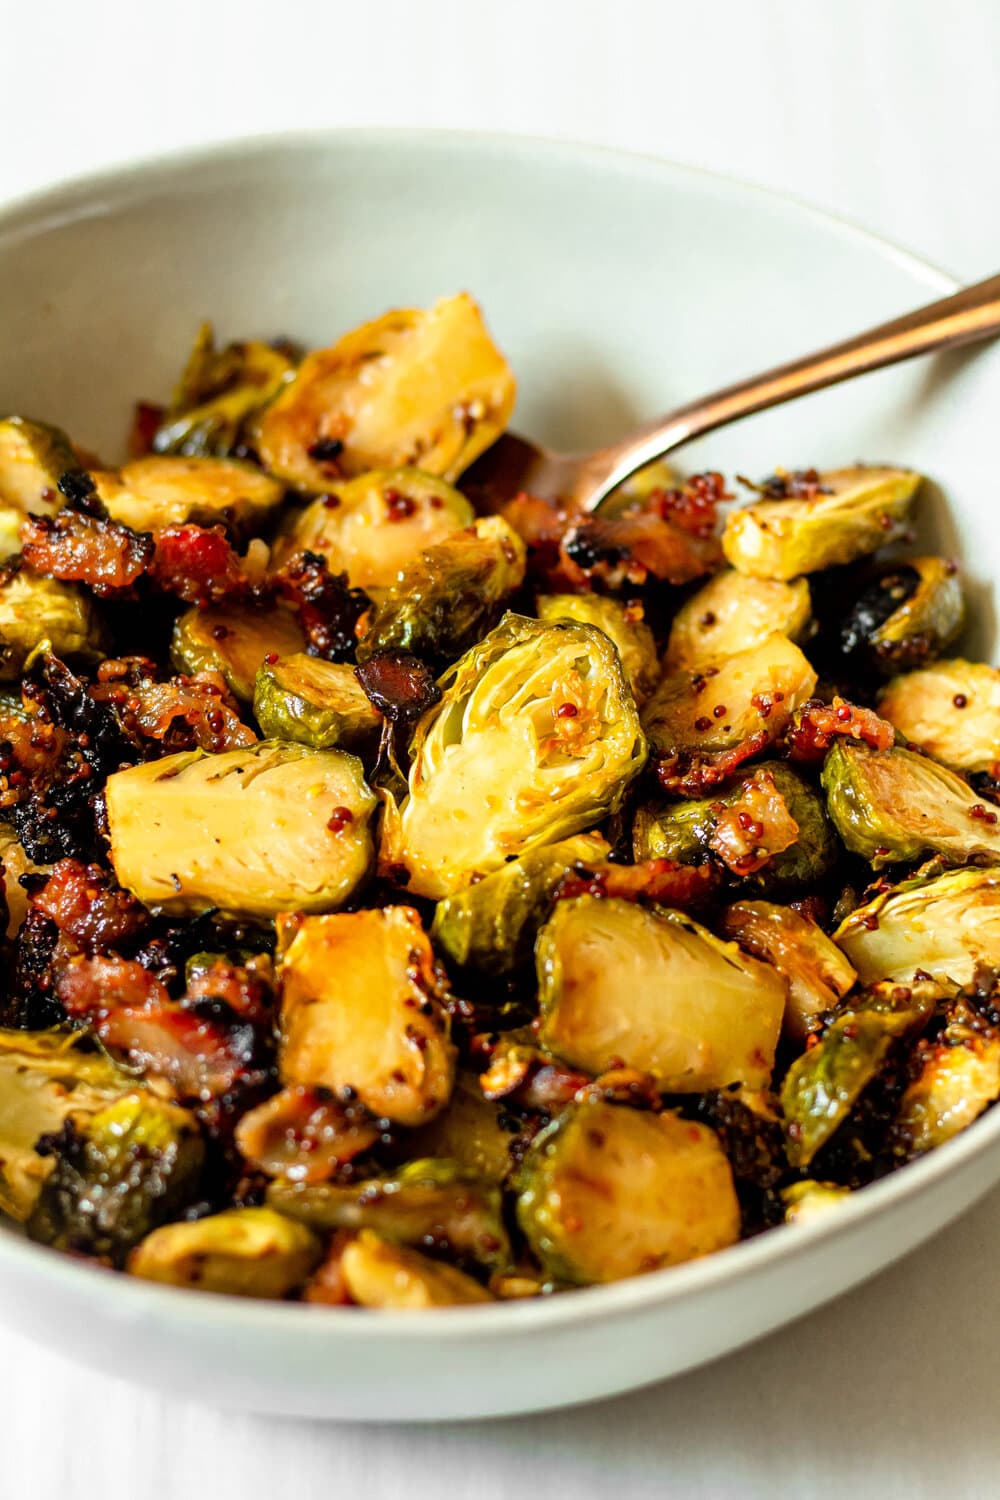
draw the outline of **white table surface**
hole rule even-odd
[[[297,126],[369,123],[479,127],[578,137],[667,155],[779,188],[860,221],[970,279],[998,270],[1000,246],[1000,4],[992,0],[509,0],[497,6],[478,0],[218,0],[76,4],[71,0],[0,0],[0,200],[91,166],[187,142]],[[928,1246],[852,1295],[729,1360],[656,1388],[582,1411],[474,1426],[350,1428],[246,1417],[164,1399],[125,1383],[96,1377],[0,1331],[0,1500],[157,1500],[346,1497],[381,1500],[538,1495],[591,1497],[840,1497],[980,1497],[999,1493],[996,1389],[1000,1375],[1000,1191]]]

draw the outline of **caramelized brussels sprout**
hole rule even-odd
[[[153,435],[152,445],[155,453],[225,457],[238,441],[255,415],[268,404],[292,375],[295,368],[285,352],[259,341],[232,343],[216,351],[212,324],[203,322],[162,424]]]
[[[722,942],[688,916],[664,908],[648,909],[620,899],[585,896],[560,901],[537,939],[536,955],[541,1021],[538,1043],[563,1060],[596,1076],[619,1063],[649,1073],[663,1091],[698,1092],[739,1083],[758,1089],[768,1084],[786,1000],[786,984],[776,970],[742,953],[737,944]]]
[[[219,671],[235,696],[246,702],[253,700],[257,673],[267,657],[287,657],[304,651],[306,641],[296,615],[282,605],[255,607],[245,604],[230,604],[205,608],[193,607],[179,617],[175,625],[171,650],[173,661],[179,671],[187,673],[209,670]]]
[[[829,750],[820,779],[827,794],[829,814],[847,848],[867,859],[877,869],[889,863],[917,860],[924,853],[935,852],[957,860],[978,857],[1000,862],[1000,826],[995,813],[978,803],[970,787],[960,776],[924,756],[898,747],[887,751],[873,750],[861,743],[840,740]]]
[[[834,933],[834,941],[844,951],[864,985],[880,980],[912,981],[917,972],[961,985],[972,983],[977,965],[1000,968],[1000,871],[964,868],[931,878],[907,881],[855,909]]]
[[[952,1024],[947,1026],[937,1041],[926,1048],[919,1073],[904,1092],[892,1133],[892,1144],[897,1155],[908,1158],[922,1154],[937,1147],[961,1132],[1000,1097],[1000,1038],[994,1033],[981,1034],[968,1025]]]
[[[94,476],[98,494],[113,519],[137,531],[151,531],[188,522],[208,526],[219,523],[253,531],[282,500],[284,487],[252,464],[230,459],[202,457],[152,457],[131,461],[118,472],[97,472]]]
[[[11,681],[20,676],[28,656],[43,641],[48,641],[50,649],[60,658],[94,660],[103,655],[104,633],[92,599],[72,585],[34,574],[22,567],[0,573],[0,681]]]
[[[864,665],[883,675],[920,666],[940,655],[960,635],[965,619],[964,597],[956,566],[946,559],[931,556],[913,558],[884,570],[863,592],[840,624],[840,646],[847,661]]]
[[[474,1279],[455,1267],[429,1258],[415,1251],[391,1243],[369,1230],[364,1230],[343,1249],[340,1265],[347,1290],[353,1301],[361,1306],[399,1311],[424,1310],[434,1307],[471,1304],[493,1301],[491,1295]]]
[[[418,914],[410,907],[396,906],[329,916],[279,919],[281,962],[280,1074],[285,1083],[327,1087],[337,1092],[349,1089],[376,1116],[416,1126],[433,1117],[449,1100],[454,1078],[455,1050],[449,1041],[448,1022],[441,1002],[446,995]]]
[[[429,310],[395,310],[344,335],[333,347],[307,355],[295,378],[261,417],[257,431],[258,449],[268,470],[307,492],[327,490],[330,478],[329,449],[341,474],[354,475],[374,469],[412,465],[454,481],[505,429],[514,404],[515,382],[509,367],[490,337],[477,304],[465,293],[439,300]]]
[[[15,507],[0,503],[0,564],[21,551],[20,529],[25,519],[25,513]]]
[[[460,1168],[455,1162],[436,1160],[409,1161],[394,1177],[374,1179],[355,1185],[272,1183],[266,1191],[269,1205],[321,1232],[368,1229],[397,1241],[418,1246],[446,1245],[456,1255],[473,1258],[489,1268],[501,1268],[510,1263],[510,1247],[503,1221],[501,1192],[497,1183]]]
[[[314,752],[295,744],[264,740],[246,749],[211,755],[200,751],[184,752],[114,773],[108,779],[105,792],[112,862],[119,881],[144,902],[178,914],[217,908],[244,916],[272,917],[281,910],[325,911],[344,903],[368,873],[372,852],[370,822],[375,805],[359,760],[343,751]]]
[[[405,866],[412,892],[435,899],[451,894],[524,852],[568,837],[618,810],[626,789],[645,764],[646,744],[616,649],[600,630],[572,622],[545,623],[508,613],[501,624],[448,670],[441,681],[444,696],[419,722],[413,741],[408,795],[401,805],[386,804],[381,853],[384,864]]]
[[[660,670],[653,633],[644,621],[641,605],[625,604],[616,599],[591,593],[543,595],[537,599],[537,614],[542,621],[571,620],[592,625],[603,631],[616,646],[636,703],[640,708],[654,690],[660,675]]]
[[[784,1019],[784,1031],[801,1044],[818,1016],[834,1007],[851,989],[856,979],[855,971],[843,953],[814,920],[790,907],[755,901],[735,903],[722,913],[721,932],[756,957],[772,964],[787,980],[788,996]]]
[[[401,568],[397,579],[376,606],[367,630],[357,646],[357,658],[362,663],[378,650],[398,650],[433,658],[451,658],[476,644],[487,628],[497,619],[508,596],[519,587],[524,578],[526,553],[523,541],[501,516],[491,516],[475,521],[471,527],[454,532]]]
[[[510,1150],[511,1132],[500,1123],[500,1112],[497,1104],[485,1098],[476,1075],[460,1071],[456,1076],[452,1094],[447,1106],[434,1120],[414,1131],[406,1139],[406,1147],[417,1159],[436,1158],[454,1161],[458,1167],[481,1178],[500,1183],[505,1178],[511,1165]]]
[[[609,1282],[704,1255],[733,1243],[739,1238],[740,1216],[731,1170],[715,1132],[668,1111],[657,1115],[592,1099],[569,1107],[534,1139],[525,1156],[516,1180],[518,1221],[532,1249],[550,1276],[560,1281],[579,1284]]]
[[[750,577],[733,569],[725,569],[717,574],[681,606],[672,623],[664,664],[669,672],[693,670],[762,644],[775,631],[796,642],[806,638],[811,622],[810,588],[804,577],[790,582],[774,579]]]
[[[2,869],[3,893],[6,902],[7,918],[6,936],[12,939],[19,930],[27,913],[28,894],[20,883],[22,875],[38,872],[42,868],[31,861],[16,836],[13,830],[0,824],[0,865]]]
[[[878,702],[878,712],[889,721],[906,740],[934,758],[959,771],[995,774],[1000,767],[1000,669],[979,662],[952,659],[894,678],[884,690]]]
[[[796,708],[812,694],[818,678],[801,650],[784,635],[774,632],[758,644],[694,671],[682,670],[665,676],[644,708],[642,719],[652,750],[664,756],[687,751],[715,753],[759,737],[761,749],[778,739]]]
[[[823,472],[818,478],[823,491],[812,498],[762,499],[729,514],[722,539],[723,550],[730,565],[751,576],[786,580],[852,561],[900,537],[922,476],[903,469],[859,466],[847,469]]]
[[[188,1222],[169,1223],[153,1231],[137,1246],[128,1259],[127,1271],[141,1278],[176,1286],[241,1296],[281,1299],[303,1284],[322,1257],[322,1242],[305,1226],[266,1207],[249,1207],[229,1210]]]
[[[350,583],[375,595],[394,584],[401,570],[453,532],[471,525],[476,515],[463,495],[446,482],[412,467],[368,472],[352,480],[332,482],[325,493],[299,512],[275,545],[274,560],[279,563],[296,551],[305,550],[325,556],[332,573],[346,572]]]
[[[791,1184],[782,1191],[781,1196],[786,1208],[785,1219],[787,1223],[808,1223],[825,1216],[836,1209],[850,1195],[851,1189],[836,1184],[808,1179]]]
[[[253,701],[254,716],[266,737],[295,741],[316,750],[362,747],[378,736],[382,719],[371,703],[349,664],[328,662],[298,651],[273,663],[264,663],[258,670]]]
[[[62,431],[48,424],[19,416],[10,416],[0,420],[0,501],[25,513],[51,516],[63,506],[63,498],[58,489],[58,482],[67,474],[81,474],[83,470],[68,439]]]
[[[549,913],[558,884],[575,865],[604,860],[611,848],[598,833],[583,834],[525,853],[474,884],[438,902],[431,931],[432,938],[457,965],[474,967],[492,974],[507,974],[531,960],[536,932]]]
[[[60,1135],[39,1143],[54,1159],[54,1167],[46,1179],[26,1228],[31,1238],[59,1249],[88,1253],[120,1266],[130,1250],[154,1228],[177,1215],[197,1194],[205,1147],[196,1122],[191,1113],[144,1090],[128,1093],[89,1117],[80,1128],[65,1127]]]

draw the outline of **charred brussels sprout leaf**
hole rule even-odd
[[[193,1221],[168,1224],[152,1232],[130,1255],[126,1269],[133,1275],[166,1284],[240,1296],[281,1299],[296,1290],[306,1280],[321,1258],[322,1242],[305,1226],[263,1206],[229,1210]]]
[[[372,705],[353,668],[347,664],[327,662],[300,652],[274,662],[262,664],[257,674],[253,705],[254,714],[265,737],[295,741],[316,750],[330,749],[339,746],[354,748],[369,743],[378,735],[383,718]]]
[[[896,678],[883,690],[877,709],[911,744],[958,771],[996,774],[1000,767],[1000,669],[981,663],[954,658]]]
[[[263,741],[248,749],[210,755],[194,750],[117,772],[107,779],[106,800],[112,863],[120,882],[147,904],[184,914],[217,907],[237,915],[271,917],[283,909],[328,910],[345,902],[368,873],[372,851],[370,822],[375,805],[359,760],[343,751],[314,752],[290,743]]]
[[[865,985],[882,979],[910,982],[918,971],[938,980],[964,985],[973,982],[978,964],[1000,969],[1000,872],[966,868],[928,879],[917,879],[903,883],[854,910],[833,935]]]
[[[903,531],[921,476],[903,469],[861,466],[822,473],[818,479],[823,492],[804,499],[761,500],[729,514],[721,543],[728,562],[741,572],[758,577],[786,580],[852,561],[896,539]]]
[[[783,1029],[796,1041],[802,1042],[818,1016],[836,1006],[852,987],[856,978],[855,971],[843,953],[811,918],[789,907],[758,901],[747,901],[728,907],[722,914],[721,932],[753,955],[773,965],[786,979],[789,988]]]
[[[537,940],[536,957],[541,1018],[538,1042],[561,1060],[595,1075],[621,1063],[651,1074],[663,1091],[697,1092],[740,1082],[756,1089],[769,1083],[786,998],[786,984],[776,970],[744,954],[735,943],[722,942],[689,917],[668,909],[647,909],[619,899],[584,896],[559,902]]]
[[[883,675],[920,666],[940,655],[960,635],[965,619],[964,595],[955,564],[938,557],[918,557],[883,572],[863,593],[839,628],[841,648],[848,660],[867,667]]]
[[[268,656],[285,657],[303,652],[306,644],[305,635],[293,611],[278,605],[255,607],[245,603],[204,608],[195,607],[180,616],[175,625],[171,650],[174,663],[179,671],[189,673],[210,670],[218,671],[237,698],[249,703],[254,696],[257,673]]]
[[[342,1274],[348,1291],[353,1301],[364,1307],[403,1311],[489,1302],[494,1299],[478,1282],[457,1268],[429,1258],[415,1251],[391,1243],[371,1231],[363,1230],[343,1251],[341,1259]]]
[[[405,309],[389,312],[343,336],[333,347],[307,355],[294,380],[262,416],[258,426],[258,449],[268,469],[304,491],[326,491],[332,474],[324,456],[328,444],[337,444],[335,462],[341,474],[351,476],[371,470],[413,465],[452,481],[505,429],[513,407],[516,383],[509,367],[490,337],[477,304],[465,293],[440,300],[427,310]]]
[[[63,499],[58,489],[59,481],[67,474],[83,474],[83,469],[67,437],[60,430],[45,423],[19,416],[11,416],[0,420],[0,501],[23,512],[38,515],[52,515],[62,507]]]
[[[497,620],[506,599],[523,581],[526,555],[523,541],[502,517],[492,515],[446,537],[401,569],[397,579],[377,604],[370,623],[356,650],[361,663],[377,651],[396,650],[434,658],[450,658],[474,645],[486,629]]]
[[[283,486],[251,464],[234,460],[198,457],[148,457],[126,464],[119,473],[101,472],[94,475],[99,497],[113,519],[137,531],[153,531],[190,522],[206,526],[220,524],[252,532],[283,499]]]
[[[827,794],[829,814],[848,849],[868,859],[875,869],[890,863],[917,860],[923,853],[936,852],[957,861],[978,857],[1000,862],[1000,825],[994,812],[978,803],[969,785],[959,776],[928,758],[900,748],[879,752],[857,742],[839,741],[829,750],[822,774],[822,784]]]
[[[121,1265],[129,1251],[156,1226],[176,1216],[197,1194],[205,1147],[191,1113],[141,1090],[120,1098],[92,1116],[79,1128],[68,1125],[57,1135],[44,1137],[38,1146],[55,1160],[27,1226],[30,1237],[60,1249],[79,1251]]]
[[[680,608],[672,623],[665,659],[667,671],[693,670],[763,643],[775,631],[796,642],[806,638],[811,622],[810,588],[804,577],[791,582],[749,577],[731,568],[719,572]]]
[[[600,628],[616,646],[637,706],[641,706],[655,689],[660,673],[654,637],[649,627],[644,621],[641,606],[625,604],[616,599],[591,593],[579,594],[559,594],[540,596],[537,602],[538,617],[543,621],[573,620]]]
[[[203,323],[164,419],[151,439],[155,453],[223,457],[236,445],[255,415],[270,402],[295,371],[291,360],[279,349],[258,341],[232,343],[217,351],[211,324]]]
[[[442,698],[419,723],[413,741],[408,795],[399,807],[388,803],[383,828],[383,864],[405,866],[413,892],[439,900],[500,867],[511,857],[570,836],[618,810],[627,787],[646,762],[646,743],[616,649],[600,630],[571,622],[545,623],[510,614],[441,678]]]
[[[19,677],[30,654],[43,642],[48,642],[50,651],[61,658],[93,661],[102,655],[105,639],[103,628],[92,599],[72,585],[34,574],[21,567],[0,572],[0,681],[10,681]]]
[[[731,1169],[714,1131],[669,1112],[654,1114],[590,1099],[570,1107],[531,1142],[516,1179],[518,1222],[535,1254],[553,1279],[574,1284],[609,1282],[713,1252],[738,1240],[740,1217]]]

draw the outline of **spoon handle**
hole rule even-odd
[[[686,441],[751,414],[856,376],[918,356],[987,339],[1000,333],[1000,274],[839,343],[742,381],[679,408],[601,453],[606,468],[598,488],[587,494],[587,509],[594,509],[615,485],[642,466]]]

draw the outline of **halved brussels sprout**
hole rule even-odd
[[[171,1285],[240,1296],[280,1299],[287,1296],[303,1284],[322,1257],[322,1243],[305,1225],[287,1218],[268,1207],[251,1207],[228,1210],[192,1221],[167,1224],[153,1231],[132,1251],[126,1267],[131,1275]]]
[[[3,893],[6,902],[7,918],[6,936],[11,939],[17,934],[27,914],[28,896],[20,882],[22,875],[39,872],[42,868],[29,859],[13,830],[0,824],[0,865],[2,869]]]
[[[847,848],[867,859],[877,869],[894,862],[912,861],[931,851],[960,861],[976,857],[1000,862],[1000,827],[997,814],[978,802],[971,788],[960,776],[924,756],[898,747],[885,751],[873,750],[859,742],[839,740],[828,752],[821,778],[827,797],[829,814]]]
[[[441,678],[443,697],[419,722],[413,741],[408,795],[400,807],[387,801],[380,854],[385,865],[403,865],[409,873],[409,890],[437,900],[502,866],[509,858],[584,830],[619,808],[626,788],[646,763],[646,743],[616,649],[600,630],[571,622],[544,623],[511,614],[455,664]]]
[[[553,1055],[594,1075],[623,1064],[650,1074],[663,1091],[698,1092],[740,1083],[754,1089],[769,1083],[786,1000],[786,983],[776,970],[744,954],[736,944],[721,941],[685,914],[662,908],[648,909],[620,899],[583,896],[559,902],[535,944],[541,1023],[537,1041]]]
[[[376,804],[359,760],[343,751],[314,752],[295,744],[265,740],[245,749],[216,754],[185,752],[116,772],[108,778],[105,792],[112,861],[118,880],[144,902],[180,914],[218,908],[244,916],[272,917],[281,910],[326,911],[345,902],[368,873],[372,855],[371,818]]]
[[[654,751],[665,756],[690,751],[712,753],[725,750],[759,737],[762,749],[780,736],[798,705],[810,697],[816,685],[817,675],[800,649],[785,636],[776,631],[752,647],[693,671],[683,670],[665,676],[643,709],[642,722]]]
[[[804,1169],[846,1119],[858,1099],[880,1071],[894,1042],[920,1030],[931,1014],[939,991],[926,984],[909,989],[886,985],[859,997],[854,1006],[838,1015],[812,1046],[791,1064],[781,1087],[781,1103],[785,1121],[787,1152],[791,1166]]]
[[[21,551],[20,531],[25,519],[25,513],[18,508],[0,503],[0,564]]]
[[[402,567],[396,581],[378,602],[356,653],[362,663],[378,650],[397,650],[430,657],[451,658],[476,644],[488,626],[497,620],[505,601],[524,579],[526,552],[523,541],[501,516],[491,516],[475,521],[471,527],[453,533]]]
[[[499,1182],[505,1178],[511,1165],[510,1150],[512,1133],[501,1124],[499,1106],[484,1097],[478,1076],[460,1071],[456,1076],[453,1091],[447,1106],[434,1120],[406,1137],[406,1148],[419,1159],[434,1158],[454,1161],[461,1169],[491,1181]]]
[[[560,1281],[579,1284],[609,1282],[711,1253],[739,1240],[740,1215],[730,1166],[714,1131],[669,1111],[656,1114],[590,1099],[571,1106],[533,1139],[516,1178],[518,1222],[531,1248],[550,1276]]]
[[[884,675],[921,666],[941,653],[960,635],[965,619],[964,595],[955,564],[941,557],[913,557],[884,571],[865,590],[841,622],[839,632],[841,649],[849,661],[865,665]]]
[[[19,416],[10,416],[0,420],[0,500],[24,513],[50,516],[63,507],[63,498],[58,489],[59,480],[68,473],[81,474],[83,470],[69,440],[62,431],[48,424]]]
[[[574,866],[604,860],[611,849],[606,840],[596,833],[584,834],[524,853],[474,884],[438,902],[431,931],[432,938],[457,965],[474,967],[495,975],[508,973],[531,960],[536,932],[549,914],[557,885]]]
[[[257,673],[267,657],[287,657],[304,651],[306,642],[296,614],[279,603],[261,607],[237,603],[201,608],[195,606],[180,616],[175,624],[171,649],[173,661],[179,671],[187,673],[210,670],[219,671],[236,698],[249,702],[254,696]]]
[[[494,1300],[480,1284],[459,1269],[388,1241],[369,1230],[363,1230],[342,1252],[340,1264],[347,1290],[354,1302],[365,1307],[398,1311],[423,1310],[434,1307],[482,1303]]]
[[[786,1206],[785,1219],[787,1223],[808,1223],[825,1216],[833,1211],[850,1196],[851,1189],[836,1184],[808,1179],[791,1184],[782,1190],[781,1197]]]
[[[514,404],[515,382],[509,367],[489,335],[477,305],[467,293],[439,300],[429,310],[405,309],[393,311],[344,335],[333,347],[307,355],[293,381],[262,416],[257,427],[258,448],[267,469],[307,492],[328,489],[330,472],[323,459],[331,445],[341,474],[353,475],[374,469],[415,465],[430,473],[454,481],[505,429]]]
[[[209,526],[220,522],[248,531],[255,529],[282,500],[284,487],[251,463],[222,458],[153,456],[132,461],[117,472],[98,471],[94,476],[98,494],[113,519],[137,531],[151,531],[188,522]]]
[[[811,622],[810,588],[804,577],[789,583],[781,580],[749,577],[733,569],[723,569],[683,604],[672,622],[664,663],[667,671],[693,670],[761,644],[775,631],[797,642],[806,638]]]
[[[953,658],[895,678],[884,690],[878,702],[878,711],[910,742],[934,758],[959,771],[995,774],[1000,767],[1000,669],[982,663]]]
[[[279,919],[281,960],[280,1075],[285,1083],[327,1087],[338,1092],[349,1088],[374,1115],[416,1126],[433,1117],[449,1100],[454,1078],[455,1053],[442,1003],[445,992],[418,914],[410,907],[396,906],[329,916]]]
[[[727,561],[741,572],[758,577],[786,580],[852,561],[901,536],[922,477],[914,472],[890,467],[858,466],[819,474],[823,492],[810,499],[765,499],[729,513],[721,542]]]
[[[663,858],[682,864],[698,864],[715,850],[714,841],[720,818],[739,803],[749,780],[766,771],[799,830],[795,841],[770,857],[760,868],[739,876],[742,885],[765,893],[793,890],[825,878],[838,857],[837,842],[822,799],[812,786],[782,761],[763,761],[749,774],[715,796],[642,806],[637,810],[633,825],[633,854],[636,861]]]
[[[278,565],[295,551],[306,550],[325,556],[332,573],[346,572],[351,585],[376,594],[394,584],[401,570],[428,548],[437,545],[453,532],[470,526],[476,517],[471,505],[457,489],[437,478],[412,467],[366,472],[352,480],[332,482],[325,493],[298,513],[275,544],[274,559]]]
[[[909,880],[855,909],[841,924],[833,936],[865,984],[884,979],[910,983],[917,972],[961,985],[972,983],[978,964],[1000,969],[1000,871],[964,868],[928,879]]]
[[[507,1267],[510,1261],[510,1245],[503,1221],[502,1192],[497,1183],[459,1167],[455,1162],[439,1160],[410,1161],[396,1175],[347,1186],[338,1184],[292,1184],[279,1180],[269,1185],[266,1198],[273,1207],[321,1232],[369,1229],[397,1241],[417,1246],[446,1245],[456,1255],[470,1257],[491,1268]]]
[[[892,1133],[892,1144],[896,1154],[908,1158],[927,1152],[959,1134],[1000,1097],[1000,1040],[995,1033],[981,1034],[968,1025],[951,1024],[924,1055],[920,1073],[904,1092]]]
[[[0,575],[0,681],[11,681],[20,676],[27,658],[40,643],[47,640],[53,653],[61,658],[93,660],[103,655],[104,631],[93,600],[75,586],[32,573],[25,568],[14,568]]]
[[[254,714],[265,737],[296,741],[316,750],[363,746],[379,735],[382,720],[358,680],[353,667],[344,663],[332,663],[298,652],[272,663],[264,663],[258,670],[253,701]]]
[[[202,324],[162,425],[155,432],[152,443],[155,453],[224,457],[236,445],[250,420],[271,401],[295,370],[287,354],[269,344],[257,341],[232,343],[216,351],[212,324]]]
[[[721,914],[721,931],[725,937],[736,942],[753,955],[773,965],[788,983],[788,997],[784,1019],[784,1030],[794,1041],[803,1042],[817,1017],[834,1007],[851,990],[856,978],[855,971],[843,953],[813,919],[787,906],[754,901],[735,903]]]
[[[174,1104],[139,1090],[126,1094],[87,1119],[83,1124],[47,1144],[54,1161],[26,1227],[31,1238],[59,1249],[87,1253],[121,1266],[129,1251],[154,1228],[177,1215],[196,1196],[204,1157],[204,1143],[193,1115]]]
[[[653,633],[644,621],[641,605],[625,604],[616,599],[591,593],[542,595],[537,600],[537,614],[542,621],[571,620],[595,626],[606,634],[617,648],[637,706],[641,707],[653,691],[660,676],[660,670]]]

